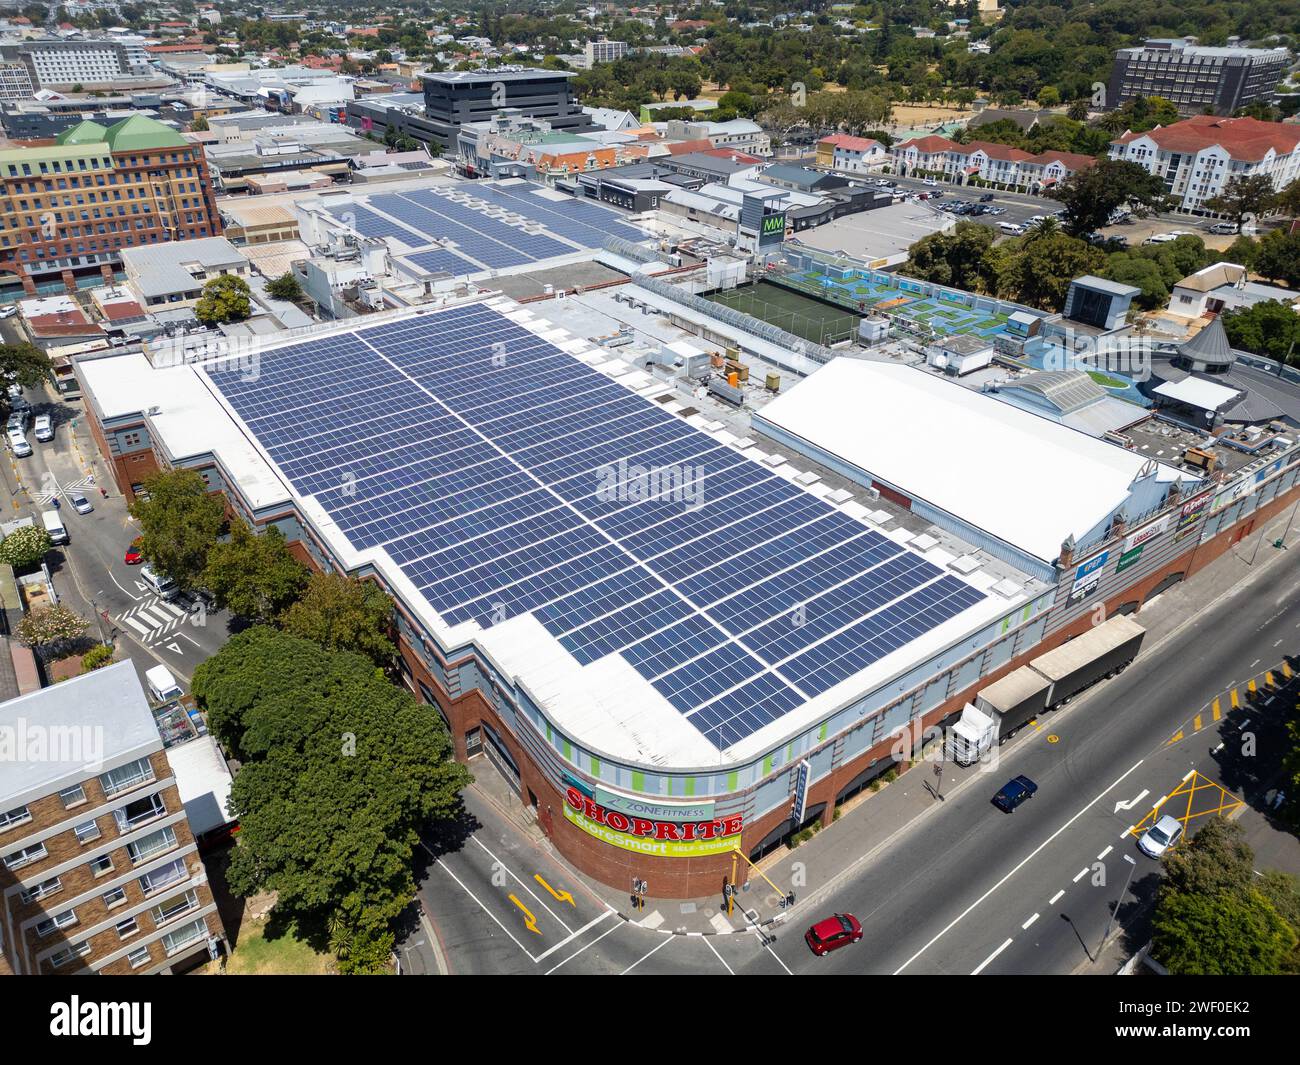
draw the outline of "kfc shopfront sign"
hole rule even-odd
[[[569,821],[586,833],[612,846],[646,855],[665,857],[695,857],[729,852],[739,845],[744,815],[738,814],[701,820],[667,820],[657,817],[639,816],[604,806],[572,785],[567,789],[564,813]]]

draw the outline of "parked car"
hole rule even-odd
[[[34,424],[34,434],[37,440],[41,442],[48,442],[54,440],[54,428],[51,416],[47,414],[37,415]]]
[[[1000,207],[986,207],[983,209],[985,214],[997,216],[1005,213],[1005,209]]]
[[[830,952],[861,940],[863,933],[860,923],[853,915],[838,913],[811,926],[805,933],[805,940],[814,954],[820,957]]]
[[[1037,785],[1025,775],[1019,775],[1008,782],[991,800],[994,806],[1006,813],[1012,813],[1021,804],[1034,796],[1037,790]]]
[[[1012,222],[1002,222],[998,224],[999,230],[1009,235],[1022,235],[1025,231],[1025,226]]]
[[[17,314],[18,309],[16,304],[8,304],[0,308],[0,320],[7,319]]]
[[[140,548],[142,543],[142,537],[138,536],[132,540],[125,552],[124,557],[124,563],[127,565],[138,565],[143,562],[143,558],[140,552]]]
[[[1138,839],[1138,847],[1146,855],[1153,858],[1158,858],[1178,843],[1183,834],[1183,824],[1176,818],[1165,814]]]
[[[80,514],[89,514],[94,510],[93,506],[85,495],[78,493],[70,496],[70,501],[74,509]]]
[[[10,429],[7,434],[9,446],[14,453],[16,457],[29,457],[32,453],[32,449],[25,437],[24,433],[18,429]]]
[[[923,180],[923,185],[929,187],[937,187],[938,183],[935,179],[928,178]]]
[[[990,202],[994,200],[994,194],[990,192],[984,194],[979,197],[979,202],[984,203]]]
[[[1156,234],[1147,238],[1143,243],[1147,245],[1167,243],[1172,242],[1182,236],[1187,236],[1192,235],[1187,231],[1179,230]]]

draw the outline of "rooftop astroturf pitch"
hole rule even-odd
[[[785,275],[782,280],[810,292],[819,292],[823,297],[868,313],[877,309],[924,325],[945,336],[969,334],[989,338],[1001,332],[1009,320],[1006,314],[970,308],[963,303],[940,297],[920,297],[886,284],[877,283],[859,274],[842,279],[818,272],[805,270]]]

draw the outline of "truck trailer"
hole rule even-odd
[[[1037,658],[978,692],[974,705],[966,704],[961,717],[949,730],[947,744],[949,755],[960,765],[971,765],[996,743],[1001,744],[1029,721],[1068,702],[1076,695],[1098,681],[1121,672],[1136,657],[1146,630],[1129,616],[1119,615]]]

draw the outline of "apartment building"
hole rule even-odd
[[[125,78],[138,77],[152,72],[145,49],[143,38],[119,36],[115,38],[63,38],[41,39],[0,45],[0,60],[25,66],[33,85],[40,87],[67,87],[78,84],[88,86],[109,83]]]
[[[167,973],[184,969],[217,953],[225,935],[164,746],[134,666],[128,660],[0,704],[0,724],[16,756],[0,762],[0,953],[5,967],[17,974],[86,973],[118,975]]]
[[[1207,214],[1204,202],[1218,194],[1230,179],[1265,174],[1279,191],[1300,176],[1300,125],[1264,122],[1251,118],[1224,118],[1202,115],[1142,133],[1125,133],[1111,142],[1110,158],[1136,162],[1163,179],[1169,194],[1177,200],[1179,209],[1190,213]]]
[[[1287,48],[1255,49],[1241,47],[1233,37],[1227,47],[1200,47],[1193,38],[1149,39],[1142,46],[1117,50],[1106,99],[1107,110],[1120,108],[1139,96],[1164,98],[1173,102],[1181,113],[1191,115],[1210,109],[1216,114],[1227,115],[1255,101],[1267,99],[1285,75],[1291,58]]]
[[[957,184],[965,184],[976,179],[1030,192],[1040,192],[1096,162],[1093,157],[1076,153],[1053,151],[1033,153],[1001,144],[974,140],[962,145],[936,134],[897,143],[889,151],[897,173],[904,175],[932,175]]]
[[[222,231],[202,149],[159,121],[137,114],[107,127],[87,120],[64,132],[51,144],[0,149],[0,273],[17,274],[30,293],[38,281],[61,278],[68,283],[78,272],[116,267],[125,248],[212,236]]]
[[[816,147],[816,162],[819,167],[853,173],[865,173],[877,170],[890,160],[889,153],[882,143],[873,139],[841,134],[836,134],[818,140]]]
[[[628,44],[623,41],[614,41],[602,38],[602,39],[586,42],[584,51],[586,67],[589,69],[598,63],[612,62],[626,56],[628,52]]]

